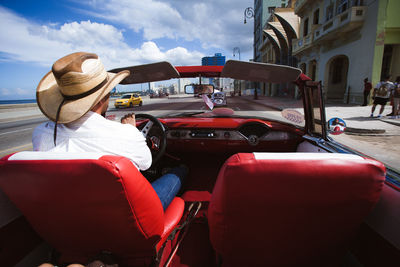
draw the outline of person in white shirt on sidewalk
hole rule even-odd
[[[390,99],[391,93],[394,88],[394,84],[393,83],[388,80],[390,80],[390,76],[386,76],[385,79],[377,84],[374,90],[372,98],[374,99],[373,106],[372,105],[371,113],[370,117],[373,117],[374,112],[377,105],[381,105],[381,107],[379,113],[378,118],[381,118],[386,104]]]
[[[152,155],[146,143],[146,139],[136,127],[134,115],[125,116],[122,123],[106,120],[105,115],[108,108],[110,91],[125,78],[129,75],[129,71],[125,70],[116,74],[107,72],[96,54],[80,52],[65,56],[54,63],[51,71],[44,76],[37,87],[37,102],[42,113],[51,120],[36,127],[32,136],[33,150],[38,151],[67,152],[101,152],[123,156],[130,159],[139,170],[146,170],[152,165]],[[152,185],[159,197],[165,210],[181,188],[183,180],[187,173],[187,167],[177,167],[153,182]]]

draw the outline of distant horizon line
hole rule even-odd
[[[9,104],[21,104],[36,103],[36,98],[32,99],[8,99],[6,100],[0,99],[0,105]]]

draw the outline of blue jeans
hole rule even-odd
[[[184,179],[187,174],[187,169],[184,167],[176,167],[153,182],[151,184],[153,188],[156,192],[161,201],[164,211],[167,210],[166,209],[172,201],[179,191],[182,185]]]

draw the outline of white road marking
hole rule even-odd
[[[3,150],[0,151],[0,157],[2,157],[12,153],[27,150],[32,150],[32,143],[29,143],[27,144],[15,147],[10,148]]]
[[[17,130],[1,133],[0,134],[1,135],[3,135],[13,133],[19,132],[26,131],[33,129],[34,128],[26,128],[21,130]]]

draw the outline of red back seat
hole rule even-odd
[[[379,198],[385,177],[385,166],[377,161],[360,157],[355,155],[327,153],[244,153],[234,155],[227,160],[220,171],[211,199],[208,212],[211,243],[222,260],[223,266],[316,266],[335,265],[342,260],[346,245]]]
[[[155,246],[164,240],[181,219],[184,208],[184,201],[176,197],[164,213],[160,200],[151,185],[128,159],[120,156],[105,155],[97,153],[64,153],[34,152],[30,151],[17,153],[0,160],[0,187],[9,198],[20,210],[41,237],[61,253],[61,262],[75,262],[86,263],[88,259],[103,251],[110,251],[120,260],[122,265],[141,265],[150,263],[155,254]]]

